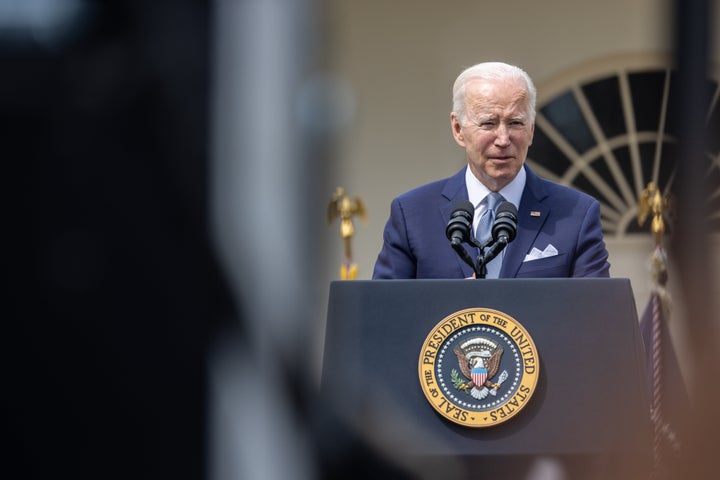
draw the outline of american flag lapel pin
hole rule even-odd
[[[531,211],[530,214],[530,216],[535,217],[539,217],[541,216],[541,212],[539,211]]]

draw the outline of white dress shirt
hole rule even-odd
[[[466,169],[465,180],[468,193],[468,198],[475,208],[473,223],[473,232],[476,232],[480,218],[485,211],[487,203],[484,199],[491,191],[476,178],[468,166]],[[508,201],[518,208],[521,200],[526,181],[526,173],[524,168],[521,168],[517,175],[511,182],[498,192]],[[495,260],[501,263],[505,253],[504,249],[499,256]]]

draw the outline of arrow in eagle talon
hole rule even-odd
[[[508,378],[508,374],[507,370],[504,370],[500,375],[499,380],[498,378],[498,383],[492,384],[492,389],[490,392],[491,395],[496,396],[499,389],[504,381]]]

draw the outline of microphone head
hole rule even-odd
[[[451,214],[450,219],[446,228],[446,235],[449,240],[467,242],[471,237],[473,217],[474,217],[474,207],[470,201],[466,200],[463,200],[456,203]]]
[[[507,243],[511,242],[516,236],[518,219],[517,209],[511,202],[503,201],[498,206],[496,209],[495,218],[492,228],[492,235],[494,240],[497,241],[503,234],[507,239]]]
[[[517,222],[517,209],[514,204],[508,201],[503,201],[498,204],[496,211],[496,217],[501,214],[509,214],[513,216]]]
[[[472,203],[468,200],[459,200],[455,205],[451,214],[451,218],[455,216],[460,215],[464,216],[464,217],[472,219],[474,215],[474,211],[475,209]]]

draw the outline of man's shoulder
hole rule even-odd
[[[597,201],[595,198],[588,194],[573,187],[572,187],[547,180],[544,180],[552,185],[551,195],[557,197],[561,197],[572,200],[576,202],[590,202]]]
[[[464,170],[452,176],[426,183],[413,188],[397,196],[396,199],[401,202],[431,200],[436,200],[439,196],[444,195],[451,198],[455,196],[459,190],[464,187]]]
[[[594,197],[573,187],[568,186],[546,178],[535,176],[536,188],[545,193],[549,199],[560,202],[589,203],[597,201]]]
[[[422,185],[417,186],[399,195],[398,198],[403,199],[423,198],[429,196],[433,196],[441,193],[447,184],[449,178],[445,178],[440,180],[436,180]]]

